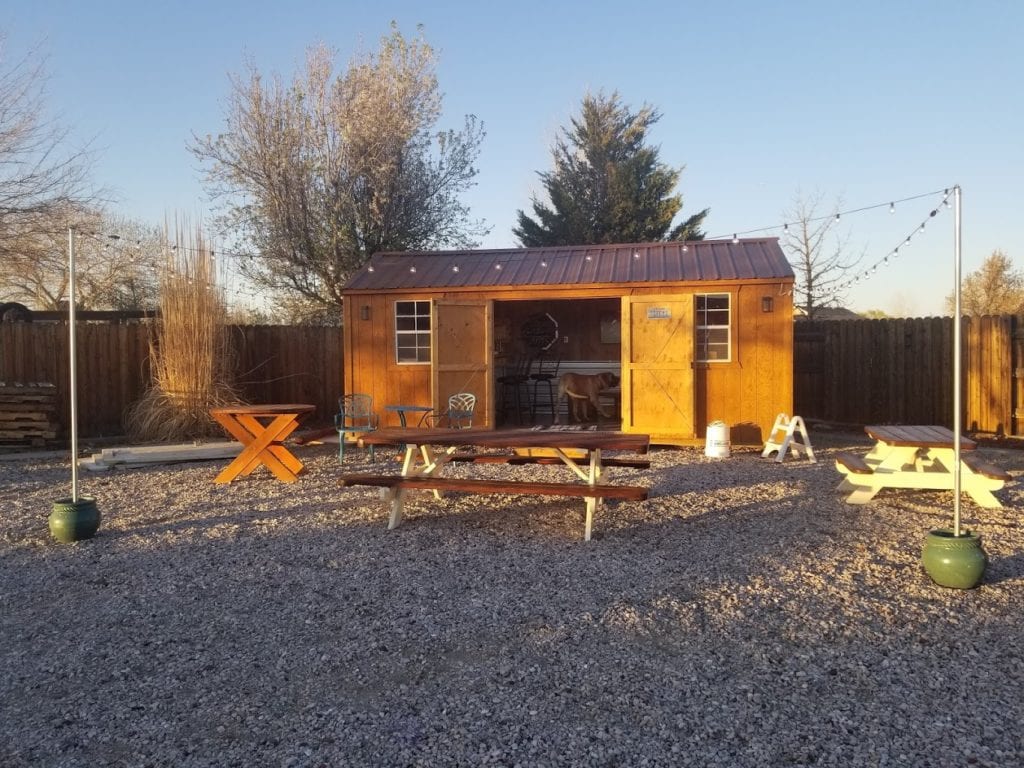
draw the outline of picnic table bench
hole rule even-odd
[[[601,453],[606,449],[647,453],[650,436],[601,431],[513,430],[494,430],[473,428],[460,430],[442,429],[382,429],[361,438],[367,444],[405,445],[402,469],[399,475],[367,474],[343,475],[340,480],[343,486],[363,485],[383,488],[385,498],[390,502],[389,530],[398,526],[402,519],[406,492],[410,490],[430,490],[440,499],[442,490],[483,494],[502,493],[578,497],[586,499],[584,539],[590,541],[594,513],[599,502],[605,498],[645,500],[649,492],[646,487],[603,483],[605,466],[650,467],[645,459],[614,458],[609,464]],[[443,468],[453,460],[473,464],[564,464],[583,482],[549,482],[483,478],[459,478],[442,476]],[[512,453],[517,449],[546,449],[550,455]],[[473,453],[465,451],[467,447],[497,449],[502,453]]]
[[[839,452],[834,455],[836,469],[845,476],[836,489],[848,493],[846,503],[865,504],[884,488],[952,490],[954,486],[955,451],[953,432],[945,427],[928,425],[866,426],[865,432],[877,442],[865,457],[847,452]],[[1008,473],[974,453],[977,443],[961,437],[961,489],[982,507],[995,508],[1002,506],[992,492],[1000,489],[1012,478]]]

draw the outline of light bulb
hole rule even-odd
[[[891,202],[890,205],[889,209],[889,213],[891,214],[895,212],[895,207],[893,202]]]
[[[736,233],[734,233],[732,240],[732,241],[734,244],[738,243],[738,237]]]

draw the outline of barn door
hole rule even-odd
[[[493,320],[492,301],[457,301],[435,300],[432,305],[432,328],[431,347],[433,408],[444,411],[451,395],[462,392],[472,392],[477,398],[473,426],[492,427],[494,422],[492,365],[493,359],[493,347],[492,334]]]
[[[624,431],[646,433],[662,438],[690,439],[695,437],[695,404],[693,360],[694,352],[694,312],[693,297],[689,295],[677,296],[627,296],[622,299],[622,427]]]

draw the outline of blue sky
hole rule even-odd
[[[651,135],[667,163],[686,166],[680,185],[686,214],[710,206],[706,229],[712,237],[779,225],[797,193],[820,192],[849,210],[959,185],[963,188],[963,261],[966,274],[998,247],[1024,268],[1024,216],[1017,210],[1024,167],[1021,31],[1024,27],[1024,4],[1016,0],[863,2],[607,2],[521,2],[493,6],[478,2],[262,2],[59,2],[36,0],[0,9],[0,29],[6,30],[8,54],[41,44],[49,55],[48,104],[79,140],[95,139],[97,182],[114,190],[122,213],[158,223],[168,214],[202,215],[209,210],[194,159],[185,149],[192,134],[217,133],[223,126],[229,74],[252,62],[263,72],[293,73],[307,46],[320,40],[338,49],[341,63],[358,50],[374,49],[393,19],[408,36],[422,23],[426,39],[439,50],[439,78],[446,102],[441,127],[460,127],[464,113],[476,114],[486,125],[477,185],[466,198],[475,215],[493,227],[483,246],[511,247],[515,210],[528,207],[540,171],[550,168],[550,145],[588,90],[617,90],[629,105],[653,104],[664,114]],[[842,218],[841,230],[866,267],[880,260],[927,218],[930,224],[901,254],[853,286],[847,305],[911,316],[940,313],[953,284],[953,212],[927,217],[940,198],[934,197]]]

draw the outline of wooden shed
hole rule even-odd
[[[344,390],[370,393],[384,425],[398,424],[398,415],[383,408],[388,404],[419,404],[442,408],[451,393],[471,390],[478,398],[475,426],[497,426],[526,419],[541,423],[552,421],[548,406],[510,413],[507,378],[523,359],[558,364],[560,373],[612,371],[621,377],[621,430],[649,433],[656,444],[702,444],[708,423],[723,421],[730,425],[733,444],[763,443],[778,413],[792,413],[793,333],[793,272],[776,238],[519,249],[378,253],[350,280],[344,291]]]

